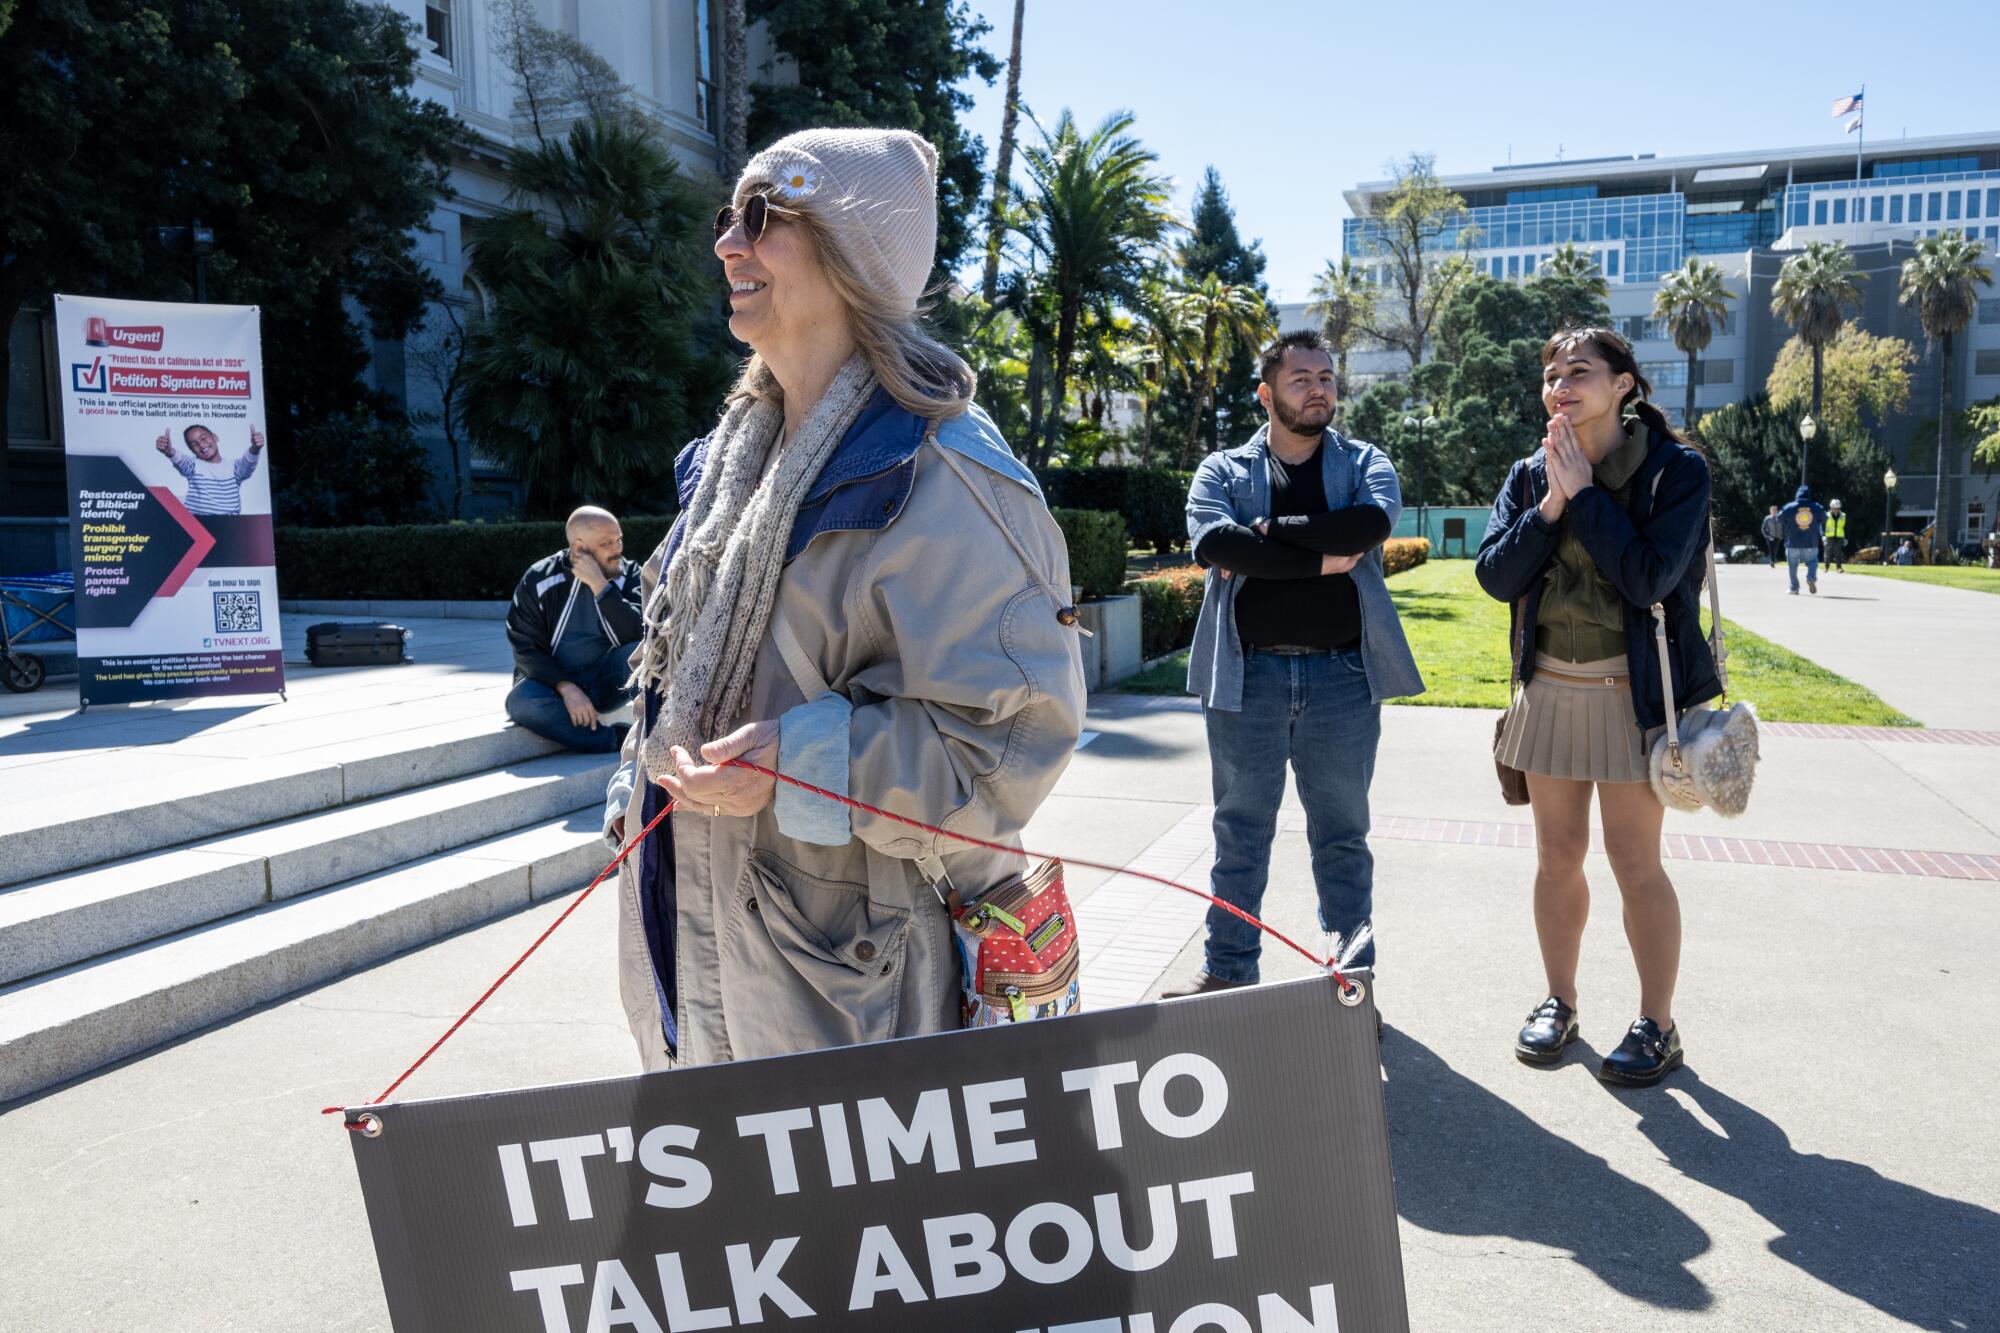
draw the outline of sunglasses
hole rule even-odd
[[[750,193],[740,210],[727,204],[717,211],[714,221],[715,236],[719,240],[740,221],[745,238],[752,245],[757,244],[765,232],[772,215],[785,215],[789,211],[772,204],[766,194]]]

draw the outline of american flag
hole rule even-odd
[[[1834,101],[1831,116],[1836,118],[1860,110],[1863,104],[1863,94],[1857,93]]]

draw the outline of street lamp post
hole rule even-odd
[[[1898,479],[1892,466],[1885,470],[1882,478],[1886,493],[1885,526],[1879,549],[1880,562],[1886,564],[1890,562],[1891,556],[1889,541],[1895,529],[1896,521],[1895,493]]]
[[[1405,415],[1404,426],[1415,431],[1418,443],[1416,488],[1417,506],[1417,535],[1428,539],[1425,507],[1425,476],[1428,448],[1426,433],[1441,424],[1440,419],[1431,414],[1421,418],[1411,415]]]
[[[215,229],[206,225],[197,216],[191,226],[160,226],[156,228],[156,238],[161,247],[170,253],[191,257],[193,261],[193,284],[196,303],[206,303],[205,273],[206,257],[215,249]]]
[[[1799,432],[1801,439],[1800,464],[1800,485],[1807,485],[1808,459],[1809,446],[1818,434],[1818,424],[1809,412],[1799,422]]]

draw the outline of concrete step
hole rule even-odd
[[[446,935],[587,883],[610,857],[601,839],[601,812],[590,809],[432,856],[0,989],[0,1104],[20,1098]]]
[[[38,796],[0,808],[0,886],[41,879],[127,857],[178,846],[550,754],[558,747],[487,712],[381,733],[359,718],[338,741],[250,758],[178,752],[185,748],[117,750],[92,760],[93,773],[52,775]]]
[[[0,984],[9,983],[450,849],[574,812],[599,812],[614,764],[612,756],[557,753],[176,848],[0,890]]]

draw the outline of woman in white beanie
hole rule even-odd
[[[919,136],[901,131],[830,129],[794,133],[753,158],[716,221],[716,252],[731,286],[731,331],[754,351],[715,431],[676,458],[681,517],[653,563],[645,642],[635,661],[642,694],[626,754],[639,772],[621,827],[639,829],[673,798],[679,807],[628,861],[621,894],[620,991],[646,1067],[747,1058],[935,1031],[960,1025],[959,962],[944,901],[953,891],[968,900],[1025,872],[1020,858],[974,849],[725,764],[739,757],[927,824],[1011,845],[1063,770],[1080,730],[1085,700],[1065,544],[1034,481],[972,399],[975,377],[959,357],[924,332],[917,311],[935,251],[935,150]]]

